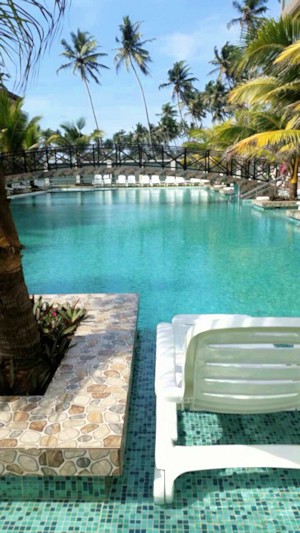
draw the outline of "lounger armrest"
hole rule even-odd
[[[166,323],[160,323],[157,328],[156,360],[155,388],[156,396],[163,399],[177,403],[183,400],[183,389],[178,386],[176,378],[176,365],[174,339],[174,334],[172,324]]]

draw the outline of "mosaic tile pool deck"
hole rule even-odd
[[[271,533],[295,533],[300,531],[300,472],[295,470],[278,470],[266,469],[214,471],[182,475],[176,482],[174,503],[164,507],[154,505],[152,499],[152,486],[154,462],[155,410],[153,386],[155,342],[155,331],[140,330],[134,365],[132,391],[129,414],[129,427],[123,476],[112,478],[103,502],[100,497],[101,487],[97,478],[67,478],[61,480],[60,486],[55,485],[55,478],[50,478],[47,487],[40,487],[40,494],[37,493],[36,478],[2,478],[0,485],[0,533],[165,533],[206,533],[221,532],[250,533],[254,532]],[[238,438],[257,438],[262,429],[266,440],[271,430],[273,440],[275,431],[279,441],[287,438],[298,439],[300,418],[296,412],[288,415],[272,415],[272,420],[263,417],[254,422],[252,417],[234,417],[227,420],[211,415],[200,416],[196,414],[181,416],[181,442],[192,443],[189,439],[191,424],[197,437],[205,440],[225,438],[229,440]],[[9,484],[16,501],[10,501],[6,492]]]
[[[87,318],[77,328],[71,345],[53,378],[44,396],[28,396],[0,397],[0,475],[41,476],[104,476],[119,475],[122,471],[126,432],[132,362],[136,332],[138,305],[138,297],[133,294],[118,295],[114,294],[66,295],[45,295],[44,299],[53,303],[66,301],[72,303],[78,301],[80,306],[87,309]]]

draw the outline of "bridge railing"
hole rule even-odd
[[[47,147],[35,150],[25,150],[20,152],[0,154],[0,164],[6,176],[18,174],[56,171],[62,169],[75,169],[79,171],[85,167],[122,167],[131,166],[142,169],[148,167],[167,169],[179,171],[185,171],[189,170],[209,174],[218,173],[226,176],[239,177],[249,179],[258,179],[267,181],[278,173],[276,166],[263,159],[249,159],[239,158],[226,160],[223,153],[213,150],[204,150],[200,151],[195,148],[158,145],[144,145],[140,144],[130,145],[116,144],[109,148],[99,144],[89,144],[81,146]]]

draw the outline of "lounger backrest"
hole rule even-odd
[[[249,318],[242,321],[241,327],[223,327],[221,322],[215,324],[215,329],[197,332],[197,327],[190,330],[186,337],[184,380],[184,401],[191,409],[227,413],[265,413],[300,408],[300,319],[286,318],[269,318],[259,319]]]
[[[165,183],[169,184],[173,184],[177,183],[175,181],[175,177],[171,176],[166,176]]]
[[[151,179],[151,184],[154,185],[160,185],[160,177],[158,175],[154,174],[152,174]]]
[[[102,184],[102,175],[100,174],[95,174],[94,177],[93,183],[96,184]]]
[[[149,175],[139,175],[139,180],[140,184],[145,185],[151,184],[150,183],[150,179]]]

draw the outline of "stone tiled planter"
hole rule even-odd
[[[138,296],[133,294],[93,294],[89,295],[56,295],[44,296],[48,301],[73,302],[79,299],[80,305],[88,310],[89,319],[81,323],[76,332],[72,344],[59,367],[44,396],[30,397],[0,397],[0,475],[69,476],[106,476],[119,475],[122,471],[132,366],[136,331],[138,307]]]
[[[296,210],[292,211],[288,211],[287,215],[288,217],[300,222],[300,210]]]
[[[298,207],[296,199],[295,201],[291,200],[277,200],[273,201],[269,200],[253,200],[252,205],[258,207],[265,209],[273,209],[277,208],[286,209],[295,209]]]

